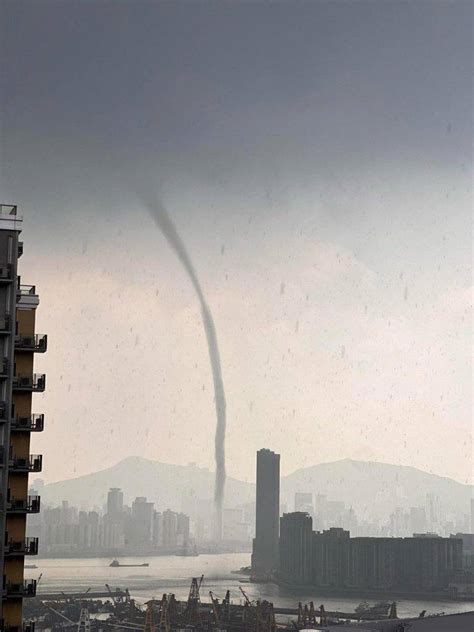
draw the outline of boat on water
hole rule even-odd
[[[148,567],[150,563],[132,564],[121,564],[118,560],[114,559],[110,564],[109,567]]]
[[[25,564],[24,567],[26,569],[37,569],[38,567],[37,565],[33,564]]]

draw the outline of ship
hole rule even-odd
[[[121,564],[118,560],[114,559],[110,564],[109,567],[148,567],[150,563],[132,564]]]

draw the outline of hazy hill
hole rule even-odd
[[[407,507],[424,505],[427,493],[438,497],[441,505],[447,512],[453,511],[457,514],[468,514],[473,488],[450,479],[437,476],[409,467],[345,459],[340,461],[321,464],[299,470],[281,479],[281,497],[289,511],[293,510],[294,494],[298,491],[327,495],[329,500],[342,500],[349,506],[353,506],[359,516],[386,517],[397,506]],[[73,479],[46,485],[42,491],[42,499],[45,504],[59,504],[64,498],[76,506],[86,508],[104,505],[109,487],[115,486],[123,489],[125,503],[130,503],[135,496],[146,496],[160,508],[182,509],[182,497],[192,497],[211,500],[213,496],[214,472],[191,465],[181,466],[161,463],[138,457],[128,457],[108,469]],[[226,505],[233,506],[254,501],[256,486],[229,477],[226,487]]]
[[[120,487],[124,493],[124,502],[130,504],[136,496],[145,496],[161,509],[169,508],[180,511],[183,496],[209,500],[213,498],[214,480],[214,473],[205,468],[200,468],[193,465],[183,466],[162,463],[139,457],[129,457],[104,470],[76,478],[46,485],[42,491],[42,501],[46,504],[60,504],[64,498],[75,506],[87,508],[101,506],[106,502],[107,492],[110,487]],[[254,494],[252,485],[228,477],[226,485],[227,498],[232,498],[234,505],[252,501]]]
[[[474,487],[446,478],[427,473],[412,467],[392,465],[383,463],[358,461],[345,459],[340,461],[322,464],[298,470],[281,480],[281,496],[288,504],[289,509],[293,510],[293,500],[295,491],[305,491],[327,495],[328,500],[340,500],[345,502],[348,506],[352,505],[359,516],[387,517],[395,507],[408,507],[425,505],[427,493],[437,496],[445,514],[452,512],[459,514],[470,514],[470,499],[474,494]]]

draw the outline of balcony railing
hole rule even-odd
[[[16,540],[10,539],[5,542],[5,556],[20,556],[37,555],[38,551],[38,538],[34,537],[28,537],[22,540]]]
[[[15,339],[15,350],[20,351],[31,351],[35,352],[44,353],[47,349],[47,334],[32,334],[30,335],[18,335]]]
[[[11,319],[10,314],[7,313],[0,317],[0,335],[7,335],[11,333]]]
[[[17,215],[17,205],[1,204],[0,205],[0,215]]]
[[[42,455],[36,455],[32,454],[27,458],[14,456],[10,458],[9,465],[9,469],[15,472],[31,472],[38,473],[42,471]]]
[[[6,589],[8,597],[34,597],[36,594],[36,580],[26,580],[22,582],[6,582]]]
[[[40,512],[40,495],[29,495],[25,498],[11,498],[9,501],[8,499],[6,508],[8,513],[20,513],[35,514]]]
[[[42,392],[45,390],[46,378],[46,374],[34,374],[31,376],[23,376],[21,375],[13,377],[13,391],[34,392]]]
[[[44,427],[44,414],[32,414],[31,416],[21,417],[16,417],[12,418],[11,425],[11,430],[18,431],[22,431],[39,432],[43,431]]]
[[[12,281],[13,269],[11,264],[7,264],[3,266],[0,266],[0,283],[3,283]]]
[[[36,287],[33,285],[21,284],[19,283],[17,287],[17,295],[24,296],[32,295],[32,296],[36,295]]]
[[[0,359],[0,379],[5,379],[8,377],[9,369],[9,365],[7,357],[2,359]]]

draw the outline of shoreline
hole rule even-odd
[[[311,585],[290,585],[280,582],[274,582],[279,588],[283,588],[289,595],[293,594],[297,595],[318,593],[318,595],[337,598],[357,598],[375,600],[395,600],[416,601],[420,600],[429,601],[448,601],[451,603],[468,603],[474,600],[473,596],[456,597],[444,592],[437,593],[431,592],[426,593],[422,592],[419,593],[407,592],[398,589],[390,590],[339,588],[334,588],[322,587]],[[250,582],[256,584],[266,582]]]
[[[146,558],[153,557],[163,557],[168,556],[188,558],[198,557],[201,555],[226,555],[235,554],[235,555],[246,554],[251,555],[251,550],[240,550],[236,551],[205,549],[197,549],[197,554],[183,554],[182,549],[158,550],[126,550],[105,550],[81,552],[77,551],[62,551],[40,552],[35,560],[48,559],[114,559],[133,557],[142,557]]]

